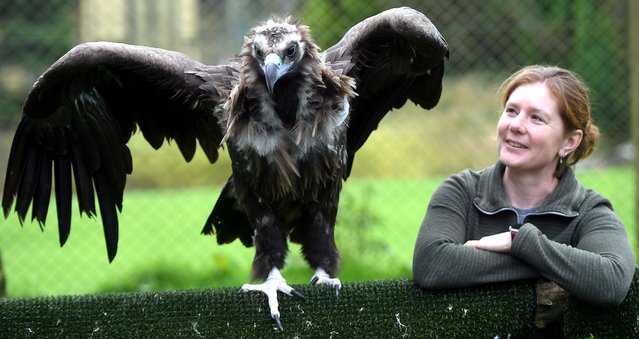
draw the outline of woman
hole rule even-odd
[[[497,145],[499,160],[496,164],[481,171],[466,170],[445,180],[432,196],[416,242],[413,261],[414,280],[421,286],[434,289],[476,286],[482,284],[533,278],[544,278],[555,282],[570,294],[590,304],[602,306],[619,304],[624,300],[633,277],[636,265],[623,223],[614,212],[609,200],[592,190],[584,188],[576,179],[571,166],[592,153],[599,134],[597,127],[592,123],[587,89],[574,73],[558,67],[536,65],[523,68],[505,81],[503,99],[504,110],[497,125]]]

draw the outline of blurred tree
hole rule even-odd
[[[0,63],[2,67],[0,71],[0,127],[13,126],[20,116],[20,109],[28,91],[34,81],[51,63],[74,45],[75,39],[75,28],[77,1],[73,0],[15,0],[0,2]]]
[[[618,67],[627,64],[623,61],[627,58],[625,44],[626,29],[623,25],[624,21],[617,17],[625,14],[625,6],[616,6],[609,2],[600,3],[587,0],[570,1],[574,24],[574,47],[571,52],[572,62],[571,68],[581,75],[591,90],[591,100],[593,104],[593,114],[595,121],[604,133],[603,140],[610,145],[614,145],[628,141],[630,137],[629,121],[630,117],[628,108],[630,104],[630,97],[628,87],[630,81],[628,67]]]

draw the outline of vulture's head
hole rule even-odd
[[[284,19],[273,18],[252,29],[246,39],[240,56],[244,58],[245,63],[251,64],[255,70],[259,69],[259,73],[263,75],[266,86],[271,95],[277,82],[288,75],[297,74],[304,69],[303,65],[308,62],[319,61],[319,49],[311,37],[308,26],[302,25],[300,21],[288,17]]]

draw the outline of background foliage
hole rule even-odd
[[[353,172],[344,189],[338,221],[337,241],[343,256],[343,279],[354,281],[381,278],[410,277],[412,246],[431,192],[444,177],[468,167],[479,169],[495,162],[494,138],[496,121],[500,110],[498,88],[505,77],[521,66],[534,63],[557,64],[577,71],[591,88],[595,120],[603,132],[602,143],[593,156],[577,166],[578,174],[588,185],[608,195],[630,229],[634,226],[633,213],[635,172],[630,169],[629,80],[627,0],[508,0],[370,1],[341,0],[323,1],[267,0],[143,0],[13,0],[0,3],[0,173],[4,173],[11,140],[25,96],[38,75],[76,43],[92,40],[110,40],[175,49],[208,63],[220,63],[240,50],[243,35],[255,24],[272,14],[297,16],[310,26],[318,44],[325,48],[338,41],[351,25],[384,9],[406,5],[424,12],[442,32],[450,47],[442,98],[436,109],[426,112],[410,103],[387,117],[357,156]],[[112,265],[107,264],[99,222],[75,216],[70,240],[63,250],[58,249],[55,216],[51,212],[45,232],[29,222],[21,230],[14,215],[0,221],[0,243],[9,295],[31,295],[81,293],[109,290],[166,289],[238,285],[247,280],[253,251],[238,244],[217,247],[212,239],[198,234],[230,169],[226,156],[212,167],[200,151],[189,165],[184,163],[175,147],[164,147],[155,152],[138,134],[130,143],[134,159],[134,174],[128,178],[119,254]],[[285,276],[293,282],[306,282],[311,274],[293,246]]]

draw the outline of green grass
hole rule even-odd
[[[577,177],[584,186],[594,189],[606,197],[610,199],[616,212],[622,219],[626,227],[630,241],[635,251],[635,257],[639,256],[636,232],[639,227],[638,220],[634,219],[639,216],[636,211],[636,186],[637,175],[636,170],[629,166],[615,167],[593,169],[577,171]]]
[[[112,264],[108,263],[100,224],[90,218],[74,216],[71,236],[64,248],[59,249],[54,211],[52,207],[47,228],[42,232],[37,224],[28,223],[21,229],[15,214],[0,223],[0,248],[4,261],[9,296],[26,296],[93,293],[105,291],[182,289],[210,287],[239,286],[248,281],[253,249],[244,247],[238,242],[228,245],[217,245],[214,238],[200,235],[200,231],[218,195],[218,188],[203,187],[195,189],[134,190],[126,192],[124,210],[120,217],[120,242],[118,255]],[[413,246],[429,198],[444,176],[419,179],[371,179],[349,180],[344,186],[338,221],[336,238],[342,255],[342,271],[339,277],[346,282],[410,277]],[[629,230],[630,236],[634,240],[633,208],[634,200],[633,184],[613,186],[606,184],[612,180],[634,183],[634,173],[629,167],[600,170],[579,171],[579,177],[584,183],[610,197]],[[299,246],[292,245],[284,275],[291,284],[306,284],[312,274],[299,253]]]

